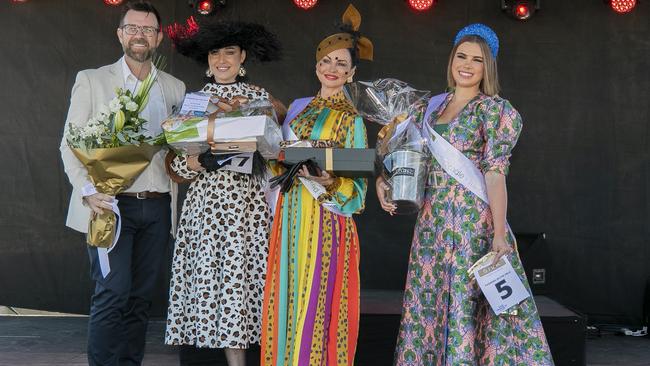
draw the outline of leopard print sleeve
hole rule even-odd
[[[190,180],[194,179],[199,173],[190,169],[187,164],[187,159],[183,156],[176,156],[172,161],[171,166],[171,170],[178,175],[183,178]]]

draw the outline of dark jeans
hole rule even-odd
[[[140,200],[134,197],[118,196],[118,204],[122,220],[120,237],[113,250],[108,253],[110,272],[104,279],[100,267],[97,248],[88,246],[91,266],[91,276],[96,282],[95,291],[92,297],[88,330],[88,361],[90,366],[111,366],[140,365],[144,355],[145,339],[152,297],[161,263],[168,249],[170,225],[170,196]]]

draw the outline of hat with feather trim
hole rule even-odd
[[[210,51],[229,46],[238,46],[246,51],[247,57],[263,62],[279,60],[281,56],[281,44],[275,35],[259,24],[239,21],[228,21],[208,19],[202,19],[197,22],[193,17],[187,18],[186,25],[175,23],[167,27],[166,32],[178,52],[203,64],[207,64]]]
[[[340,29],[344,32],[334,34],[327,37],[319,43],[316,53],[316,60],[318,61],[333,51],[340,49],[356,49],[358,54],[359,59],[373,61],[373,44],[369,39],[360,35],[359,29],[361,22],[361,16],[357,9],[351,3],[342,16],[343,23]]]

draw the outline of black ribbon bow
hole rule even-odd
[[[278,186],[282,187],[280,189],[281,193],[285,193],[288,192],[292,185],[293,181],[295,177],[299,172],[302,166],[306,166],[308,170],[310,175],[319,176],[321,175],[321,169],[315,161],[311,159],[307,159],[299,162],[295,164],[291,164],[281,163],[288,169],[282,174],[274,177],[270,179],[271,187],[272,189]]]

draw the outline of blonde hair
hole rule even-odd
[[[451,69],[453,60],[459,46],[466,42],[475,43],[479,45],[483,56],[484,72],[479,88],[482,93],[490,96],[494,96],[498,94],[500,89],[499,85],[496,59],[484,39],[475,35],[469,35],[460,39],[458,43],[453,48],[449,56],[447,72],[447,77],[448,87],[455,88],[456,84]]]

